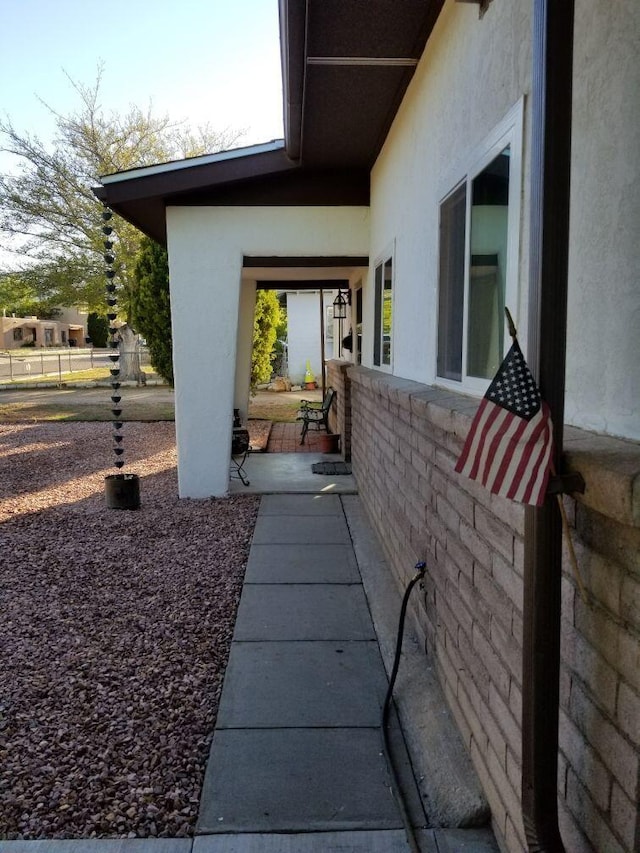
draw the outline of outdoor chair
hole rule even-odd
[[[296,419],[302,421],[301,445],[305,443],[305,439],[309,428],[319,430],[324,429],[329,434],[328,418],[329,412],[336,393],[334,389],[328,388],[322,403],[301,399],[301,406]]]

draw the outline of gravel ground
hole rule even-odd
[[[173,422],[124,425],[125,470],[140,474],[141,510],[108,510],[104,503],[104,476],[114,472],[109,423],[25,424],[0,427],[0,838],[174,837],[192,835],[231,635],[259,499],[249,496],[204,501],[178,500]]]

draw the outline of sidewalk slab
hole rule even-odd
[[[191,853],[193,841],[189,838],[164,839],[150,838],[148,839],[85,839],[63,840],[0,841],[0,853]]]
[[[385,829],[402,828],[400,816],[390,790],[388,773],[382,752],[379,730],[362,728],[301,729],[217,730],[214,737],[201,800],[201,807],[196,834],[228,832],[266,832],[323,831],[350,829]]]
[[[302,494],[298,495],[284,494],[272,494],[263,496],[259,510],[259,517],[270,515],[278,515],[286,517],[295,516],[335,516],[343,518],[344,514],[339,496],[332,494]]]
[[[372,640],[376,638],[363,589],[361,585],[327,584],[252,584],[244,587],[241,597],[233,639],[237,642],[250,641],[338,640],[342,642]]]
[[[378,727],[387,687],[386,677],[377,642],[317,642],[233,643],[226,673],[217,721],[217,728],[338,727]]]
[[[302,583],[321,584],[360,583],[360,577],[352,546],[345,544],[325,544],[321,548],[316,545],[292,544],[260,544],[252,543],[245,575],[245,584],[269,583],[274,584]]]
[[[351,544],[347,525],[344,516],[328,516],[264,515],[259,514],[254,531],[252,543],[259,544],[299,544],[323,546],[328,543]]]
[[[403,830],[381,830],[377,831],[357,831],[279,834],[257,834],[206,836],[199,837],[194,840],[193,853],[332,853],[408,853],[409,848]],[[422,846],[422,853],[439,853],[434,841],[432,846]]]

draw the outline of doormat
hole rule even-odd
[[[352,473],[351,463],[340,461],[333,462],[329,461],[320,462],[312,464],[312,472],[316,474],[336,476],[334,475],[347,475]]]

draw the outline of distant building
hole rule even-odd
[[[39,320],[37,316],[17,317],[13,314],[7,317],[4,311],[1,320],[1,326],[0,349],[16,349],[27,346],[42,347],[79,347],[84,345],[87,334],[87,313],[74,308],[64,308],[55,320]]]

